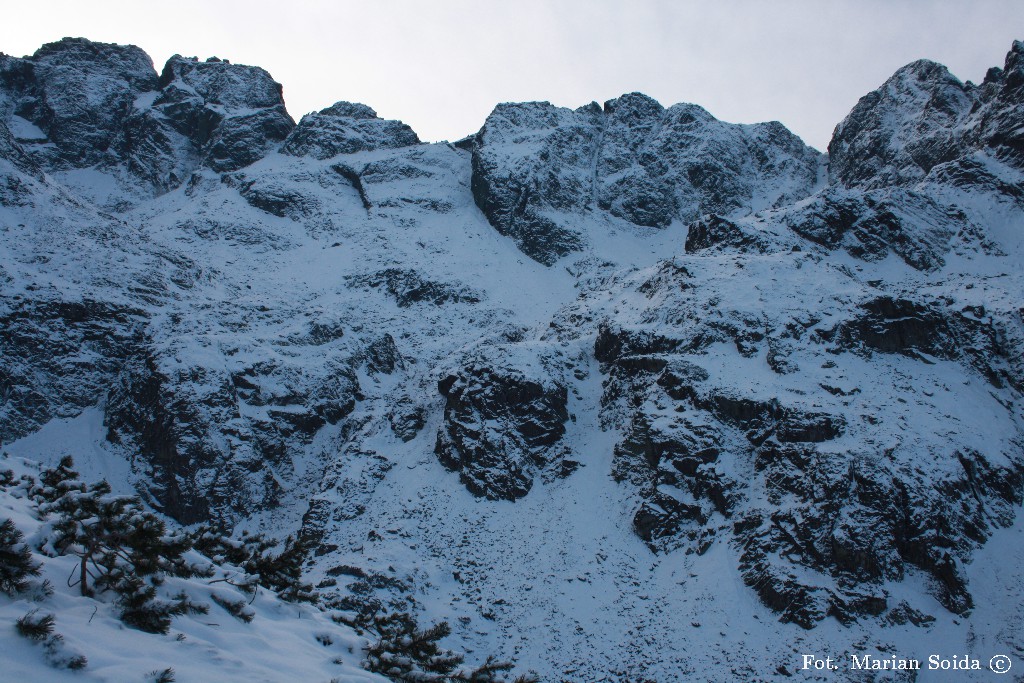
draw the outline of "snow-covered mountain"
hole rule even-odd
[[[368,105],[341,102],[293,123],[278,84],[260,68],[174,56],[159,75],[139,48],[64,38],[24,58],[0,57],[0,443],[8,457],[53,463],[71,453],[84,473],[138,492],[153,508],[184,525],[208,521],[279,536],[298,531],[317,540],[306,570],[328,605],[352,611],[397,605],[454,628],[447,646],[513,661],[548,681],[915,680],[846,669],[847,656],[978,658],[984,671],[957,671],[955,680],[989,680],[988,659],[1004,653],[1024,672],[1024,413],[1024,42],[979,84],[962,83],[939,64],[915,61],[865,97],[837,127],[826,157],[777,123],[729,125],[692,103],[665,107],[638,92],[571,110],[544,103],[500,104],[476,133],[455,143],[422,144],[408,125],[380,119]],[[841,660],[838,672],[801,670],[803,653]],[[924,671],[916,680],[954,680],[950,671]]]

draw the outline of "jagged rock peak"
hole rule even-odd
[[[1016,40],[1006,58],[1004,69],[991,68],[980,86],[961,82],[943,66],[927,60],[916,61],[901,68],[879,88],[863,97],[835,131],[829,146],[831,180],[844,186],[870,189],[912,185],[926,179],[966,186],[986,186],[1020,200],[1023,193],[1012,185],[1000,185],[973,155],[980,152],[1019,169],[1024,168],[1024,139],[1020,125],[1024,110],[1021,99],[1024,83],[1024,44]]]
[[[958,146],[952,132],[970,112],[975,100],[972,87],[961,82],[944,66],[928,60],[918,60],[901,68],[878,89],[862,97],[852,111],[836,128],[829,146],[831,178],[849,186],[862,185],[872,187],[916,181],[924,177],[932,167],[957,156]]]
[[[605,113],[613,115],[620,119],[635,119],[640,120],[648,118],[661,116],[665,110],[663,106],[654,99],[642,93],[633,92],[605,102],[604,107]]]
[[[1018,87],[1024,84],[1024,41],[1015,40],[1012,45],[1010,52],[1008,52],[1005,62],[1004,73],[1013,74],[1014,80],[1014,86]]]
[[[706,213],[738,216],[805,197],[817,187],[821,155],[776,123],[749,125],[723,123],[697,105],[679,104],[668,109],[642,93],[629,93],[600,105],[592,104],[573,110],[553,106],[548,101],[497,105],[478,134],[463,145],[473,150],[473,191],[477,204],[498,231],[511,237],[528,256],[549,265],[564,255],[585,247],[586,239],[575,230],[575,213],[599,211],[640,227],[665,228],[674,220],[690,221]]]
[[[47,171],[97,167],[130,184],[142,181],[142,191],[163,192],[178,186],[197,168],[204,165],[218,172],[235,170],[252,163],[285,139],[295,125],[285,109],[281,86],[262,68],[236,65],[213,57],[205,62],[174,55],[158,77],[150,57],[138,47],[93,42],[83,38],[68,38],[42,46],[33,56],[20,59],[0,55],[0,119],[13,131],[29,131],[31,135],[23,141],[25,152]]]
[[[999,74],[991,95],[984,85],[982,89],[982,97],[991,97],[991,105],[980,115],[981,123],[977,128],[979,140],[994,150],[997,157],[1024,171],[1024,128],[1021,124],[1024,119],[1024,42],[1015,41],[1006,57],[1003,70]],[[986,85],[991,86],[987,76]]]
[[[360,103],[356,103],[344,101],[340,101],[318,112],[320,115],[352,118],[361,120],[366,119],[375,119],[379,118],[377,112],[367,105]]]
[[[187,58],[176,54],[169,59],[160,76],[159,87],[164,89],[178,81],[192,89],[208,103],[234,107],[284,107],[283,90],[281,84],[275,81],[267,71],[259,67],[234,64],[214,57],[202,62],[195,57]]]
[[[22,58],[0,57],[0,114],[9,125],[12,117],[19,117],[44,133],[47,139],[41,141],[55,143],[27,150],[50,168],[90,166],[102,162],[119,143],[125,120],[131,115],[137,96],[156,87],[157,77],[150,58],[138,47],[92,42],[82,38],[66,38],[40,47],[33,56]]]
[[[205,164],[217,172],[234,171],[253,163],[286,138],[295,125],[285,107],[282,87],[263,68],[233,64],[228,61],[214,58],[204,61],[175,55],[167,61],[159,81],[161,92],[153,106],[166,117],[177,132],[187,137]]]
[[[305,115],[282,146],[283,153],[295,156],[311,156],[321,160],[338,155],[383,148],[397,148],[420,144],[420,140],[414,131],[401,121],[380,119],[373,109],[363,104],[340,101],[318,112]]]

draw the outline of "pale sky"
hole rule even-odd
[[[65,35],[139,45],[151,55],[158,71],[172,54],[221,58],[265,68],[283,85],[287,107],[295,119],[343,99],[368,104],[384,117],[404,120],[425,140],[455,140],[476,131],[498,102],[544,100],[570,108],[635,91],[645,92],[667,106],[679,102],[697,103],[722,120],[745,123],[778,119],[812,145],[824,151],[833,129],[860,97],[881,84],[899,67],[921,57],[941,62],[962,80],[980,81],[989,66],[1002,66],[1013,39],[1024,39],[1024,0],[722,0],[703,2],[660,0],[521,0],[502,2],[491,0],[250,0],[149,2],[141,0],[38,0],[7,4],[0,30],[0,52],[21,57]]]

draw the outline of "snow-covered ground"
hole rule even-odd
[[[78,559],[72,555],[49,557],[36,552],[32,558],[43,567],[35,582],[49,581],[55,591],[49,598],[34,590],[14,597],[0,594],[0,615],[5,631],[0,660],[4,681],[150,681],[170,667],[176,681],[346,681],[371,683],[386,680],[359,668],[368,640],[330,619],[330,614],[309,605],[284,602],[268,589],[259,588],[255,595],[235,588],[224,581],[242,574],[237,568],[220,567],[211,578],[168,578],[161,589],[167,596],[185,592],[192,601],[209,606],[209,613],[176,617],[168,634],[150,634],[128,627],[117,618],[117,608],[102,594],[97,598],[82,597],[69,583],[78,570]],[[85,668],[72,671],[53,664],[43,645],[17,635],[14,622],[34,610],[55,616],[54,632],[64,637],[57,657],[81,655],[88,659]],[[49,528],[23,490],[14,486],[0,492],[0,518],[13,520],[31,548],[45,542]],[[39,464],[13,455],[0,458],[0,469],[12,470],[19,479],[23,474],[38,478]],[[247,602],[252,618],[248,623],[232,615],[211,598],[216,595],[224,602]],[[30,446],[45,452],[49,448],[64,450],[68,442],[39,437]],[[70,425],[64,436],[82,435],[81,419],[77,425]],[[209,561],[191,550],[188,560],[209,565]],[[116,470],[106,474],[117,482]]]

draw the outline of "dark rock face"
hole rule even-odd
[[[496,231],[513,239],[522,252],[548,266],[581,246],[580,235],[561,226],[545,215],[545,207],[574,210],[590,196],[590,182],[580,168],[589,162],[594,134],[593,113],[579,112],[584,121],[576,121],[576,114],[560,117],[568,120],[562,123],[556,109],[545,103],[532,103],[523,105],[499,105],[476,136],[472,160],[472,189],[475,202]],[[487,152],[489,144],[503,151],[502,145],[518,132],[530,134],[532,144],[528,159],[508,158]],[[544,137],[552,135],[551,144],[564,159],[577,161],[575,166],[536,152],[545,146]],[[509,165],[522,164],[522,172],[514,172]]]
[[[807,204],[787,213],[784,220],[793,231],[812,242],[832,249],[842,248],[855,257],[870,261],[880,261],[893,252],[911,266],[920,270],[933,270],[943,265],[953,236],[972,229],[961,210],[941,204],[927,195],[905,190],[856,194],[830,190],[820,194]]]
[[[43,173],[39,166],[24,150],[4,124],[0,123],[0,206],[14,208],[31,207],[33,203],[33,183],[43,183]]]
[[[59,301],[7,302],[4,307],[6,311],[0,318],[0,395],[0,443],[7,443],[37,430],[50,419],[76,416],[84,409],[96,405],[105,395],[109,384],[118,373],[122,360],[139,344],[139,329],[145,319],[141,311],[94,301],[69,302]]]
[[[159,84],[150,58],[138,47],[96,43],[83,39],[66,39],[45,45],[29,59],[0,58],[0,108],[4,119],[32,123],[43,134],[24,141],[25,150],[45,169],[54,170],[95,166],[105,169],[114,169],[122,165],[154,189],[164,191],[180,184],[196,163],[181,151],[188,146],[188,140],[167,126],[166,121],[148,107]]]
[[[962,565],[996,528],[1012,523],[1015,507],[1024,497],[1024,463],[1017,438],[981,450],[967,445],[984,439],[962,439],[958,444],[934,438],[930,428],[909,427],[908,418],[921,409],[956,420],[931,403],[931,391],[911,384],[882,400],[845,381],[846,358],[896,358],[908,379],[941,362],[961,368],[966,383],[979,378],[1007,396],[1016,396],[1020,366],[1010,348],[1019,342],[1017,310],[951,306],[952,299],[889,296],[867,289],[860,301],[829,304],[825,290],[806,296],[813,305],[787,322],[767,299],[757,305],[766,317],[759,322],[727,297],[743,300],[742,290],[718,272],[702,281],[697,260],[703,250],[737,240],[737,226],[711,219],[690,231],[701,250],[681,266],[674,260],[605,286],[627,288],[611,299],[642,308],[615,315],[597,328],[593,351],[604,375],[601,425],[622,430],[614,451],[612,476],[634,487],[640,499],[633,516],[633,530],[656,552],[677,549],[703,554],[713,543],[729,541],[742,549],[740,570],[746,583],[785,620],[809,628],[831,616],[845,623],[874,616],[927,624],[932,618],[909,604],[897,605],[884,585],[916,569],[928,576],[934,596],[951,612],[963,614],[974,604]],[[757,359],[779,375],[834,375],[811,400],[806,382],[786,392],[759,390],[755,373],[731,369],[740,358]],[[790,313],[804,295],[771,291],[769,297],[782,296]],[[717,358],[724,343],[736,345],[736,358],[722,365]],[[720,291],[702,290],[720,278],[726,283]],[[899,212],[913,211],[913,202],[898,205]],[[854,202],[851,217],[867,204]],[[798,269],[810,261],[796,255]],[[766,257],[755,251],[749,262]]]
[[[962,123],[974,103],[971,90],[952,75],[944,66],[922,59],[902,68],[880,88],[862,98],[843,122],[837,127],[829,147],[830,176],[848,186],[878,187],[904,184],[922,179],[935,165],[959,156],[959,144],[953,133]]]
[[[390,334],[386,334],[368,345],[365,354],[367,371],[373,373],[392,374],[405,368],[405,363],[394,339]]]
[[[828,464],[821,455],[808,450],[769,443],[759,448],[757,466],[775,485],[778,499],[793,495],[802,501],[797,511],[750,515],[735,524],[746,545],[742,565],[748,585],[755,587],[766,603],[782,612],[783,618],[809,628],[828,615],[847,621],[860,615],[880,615],[889,605],[879,585],[883,580],[901,580],[909,567],[917,567],[933,577],[936,597],[948,610],[960,614],[972,607],[972,600],[959,563],[988,536],[993,525],[1003,525],[1021,493],[1022,473],[1019,461],[1011,468],[995,467],[977,452],[944,454],[963,467],[941,481],[918,481],[904,473],[894,479],[891,459],[853,459],[845,472]],[[836,581],[834,588],[790,579],[778,562],[778,556],[796,558],[806,567],[825,567]],[[966,493],[979,470],[987,471],[989,479],[976,490],[981,501]]]
[[[840,348],[901,354],[914,358],[959,360],[971,365],[996,387],[1020,387],[1024,381],[1014,357],[1008,350],[1006,326],[985,315],[985,311],[972,309],[950,310],[939,301],[920,301],[882,296],[863,303],[860,307],[862,313],[852,320],[820,335],[821,340],[835,341]]]
[[[572,215],[600,211],[638,226],[664,228],[676,219],[692,220],[709,211],[731,217],[808,196],[816,185],[820,156],[778,123],[744,126],[722,123],[695,105],[679,105],[666,109],[648,97],[635,92],[607,102],[602,110],[596,103],[573,111],[543,103],[501,104],[494,110],[481,130],[467,143],[473,151],[473,192],[477,204],[498,231],[513,238],[526,254],[547,265],[582,246],[586,239],[572,228]]]
[[[319,112],[305,115],[288,137],[281,149],[283,153],[298,156],[310,156],[317,159],[325,159],[341,154],[346,154],[383,148],[396,148],[420,144],[420,140],[410,127],[399,121],[386,120],[379,118],[374,110],[365,105],[346,102],[339,102]]]
[[[391,268],[370,275],[349,277],[349,281],[353,286],[357,286],[383,289],[393,298],[399,307],[405,308],[418,303],[428,303],[438,307],[450,303],[480,303],[481,296],[464,285],[438,282],[427,279],[414,270]]]
[[[290,468],[289,451],[295,444],[307,443],[323,425],[336,423],[354,410],[359,385],[351,369],[337,368],[326,378],[312,378],[295,369],[262,362],[233,372],[196,364],[175,368],[176,363],[146,347],[125,359],[107,397],[104,420],[110,440],[133,452],[136,466],[146,471],[144,485],[150,502],[163,512],[186,524],[209,520],[231,521],[250,513],[276,505],[283,488],[278,476]],[[302,386],[302,393],[290,389]]]
[[[241,174],[224,177],[228,182],[237,186],[239,193],[249,205],[273,215],[281,217],[287,217],[297,220],[308,218],[320,212],[322,207],[317,199],[306,194],[296,191],[293,187],[276,185],[262,178],[250,179]]]
[[[0,69],[0,86],[4,89],[11,108],[3,116],[17,115],[38,126],[58,148],[59,156],[40,149],[39,155],[52,164],[82,167],[100,163],[124,144],[123,131],[127,119],[133,116],[136,98],[156,87],[156,75],[150,58],[138,47],[96,43],[78,38],[66,38],[58,42],[45,45],[27,60],[4,57]]]
[[[212,58],[204,62],[175,55],[165,65],[159,81],[161,93],[152,106],[167,118],[175,129],[194,143],[205,165],[218,172],[233,171],[246,166],[263,157],[269,149],[283,141],[296,125],[285,109],[281,86],[262,68],[236,65]]]
[[[566,387],[556,384],[546,384],[526,378],[518,371],[507,368],[492,368],[474,364],[440,380],[437,388],[445,398],[444,423],[437,436],[435,451],[444,466],[460,473],[460,479],[471,493],[493,499],[515,500],[528,494],[537,473],[560,460],[560,453],[556,447],[565,432],[564,423],[568,420]]]
[[[109,440],[125,448],[142,480],[145,494],[155,507],[184,523],[232,519],[275,504],[282,487],[275,474],[290,468],[287,451],[291,444],[307,442],[323,425],[337,423],[353,410],[359,386],[352,369],[331,369],[325,378],[309,378],[284,368],[258,364],[234,374],[196,364],[170,369],[164,367],[169,359],[156,352],[148,315],[143,310],[94,301],[10,302],[0,320],[4,333],[0,342],[0,437],[5,444],[35,431],[51,419],[76,417],[84,410],[102,403]],[[371,355],[378,368],[400,362],[400,356],[389,358],[386,339],[371,348]],[[263,384],[279,387],[283,381],[302,390],[295,393],[262,390]]]
[[[663,336],[650,331],[625,329],[605,323],[599,326],[595,343],[595,356],[598,361],[619,364],[624,362],[629,364],[629,358],[643,358],[675,351],[685,345],[682,340]],[[657,370],[663,369],[664,363],[660,368],[656,366],[650,369]]]
[[[693,253],[719,246],[722,246],[741,251],[750,249],[760,251],[762,247],[757,236],[746,232],[737,224],[712,213],[705,218],[695,221],[688,226],[688,232],[684,247],[686,253]]]
[[[944,357],[953,357],[957,348],[945,318],[940,312],[929,307],[904,299],[895,300],[889,297],[881,297],[863,304],[866,315],[857,322],[852,334],[868,347],[886,353],[911,353],[918,351]]]
[[[416,404],[409,396],[403,396],[396,401],[394,410],[389,414],[388,419],[393,432],[404,442],[408,442],[416,437],[426,424],[427,411],[424,407]]]
[[[977,140],[993,152],[996,158],[1009,164],[1018,169],[1024,169],[1024,135],[1019,124],[1024,115],[1024,42],[1015,40],[1006,58],[1004,67],[1001,71],[995,68],[990,70],[981,87],[983,101],[989,104],[979,114],[979,125],[976,130]]]
[[[232,387],[225,379],[199,375],[199,368],[191,370],[192,377],[210,388],[201,392],[187,386],[188,377],[170,377],[159,370],[156,359],[146,353],[127,360],[109,396],[105,418],[109,440],[130,448],[139,454],[149,470],[146,487],[150,499],[158,508],[186,524],[224,517],[223,513],[228,510],[252,511],[254,503],[271,504],[273,494],[268,490],[269,497],[257,496],[255,501],[248,499],[249,488],[234,467],[224,468],[226,457],[210,438],[216,425],[229,423],[237,418]],[[254,457],[247,464],[253,470],[262,469]],[[233,465],[246,466],[244,461]]]
[[[38,166],[25,151],[5,124],[0,123],[0,158],[9,161],[18,171],[38,179],[41,175],[41,171]],[[4,183],[8,185],[9,192],[14,190],[10,185],[18,182],[13,176],[7,175],[9,179]],[[8,206],[13,205],[5,201],[3,205]]]

